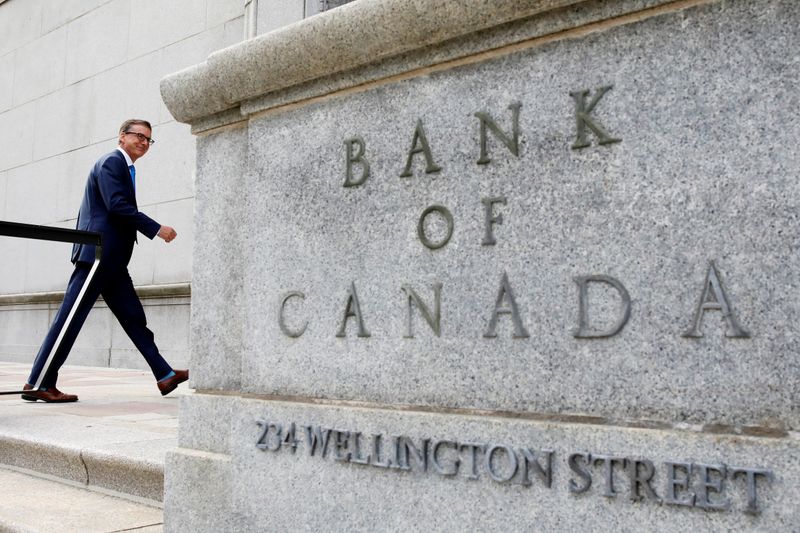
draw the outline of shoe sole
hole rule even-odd
[[[35,396],[23,394],[22,397],[23,400],[31,402],[42,401],[46,403],[69,403],[78,401],[78,399],[60,400],[48,400]]]
[[[178,385],[187,381],[188,381],[188,378],[175,383],[169,389],[163,390],[162,390],[160,395],[165,396],[172,392],[176,389]]]

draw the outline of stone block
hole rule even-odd
[[[8,196],[7,195],[7,179],[8,171],[0,171],[0,193],[2,193],[2,197],[3,199],[0,203],[0,220],[6,220],[6,205]]]
[[[797,116],[781,114],[789,69],[785,50],[800,12],[784,2],[781,16],[741,4],[705,7],[610,28],[578,40],[566,40],[252,119],[249,125],[250,170],[243,219],[248,235],[243,258],[245,295],[264,304],[244,307],[243,389],[249,392],[397,404],[580,414],[616,419],[631,418],[800,428],[800,412],[783,377],[792,369],[797,340],[784,333],[800,311],[778,288],[788,286],[798,260],[777,228],[795,225],[791,190],[790,169],[798,159]],[[719,312],[705,312],[704,338],[687,338],[713,261],[736,318],[752,337],[740,339]],[[605,282],[591,283],[589,335],[576,335],[580,307],[578,277],[613,276],[630,294],[630,319],[619,333],[592,339],[622,317],[622,291],[596,292]],[[452,239],[442,248],[429,249],[417,235],[422,212],[434,205],[444,205],[454,217]],[[509,133],[515,101],[520,103],[518,157],[488,131],[487,164],[480,164],[480,111]],[[371,176],[362,186],[345,187],[345,140],[363,137]],[[442,283],[440,336],[413,307],[413,338],[408,338],[406,283],[432,308],[437,283]],[[365,327],[360,333],[353,317],[341,331],[352,285],[356,288]],[[300,291],[286,314],[290,330],[308,329],[298,338],[283,333],[277,318],[283,296]],[[746,54],[755,44],[740,42],[743,34],[758,35],[759,68],[735,61],[731,52]],[[418,126],[424,129],[433,162],[428,166],[421,152],[408,158]],[[506,198],[492,207],[503,223],[489,224],[497,244],[487,246],[486,200]],[[596,136],[575,114],[577,106],[591,103],[593,124],[605,130]],[[445,234],[443,218],[433,215],[426,230],[438,242]],[[511,319],[511,292],[520,324]],[[200,153],[198,161],[217,155]]]
[[[797,524],[798,428],[794,326],[800,311],[790,292],[800,260],[793,243],[798,191],[792,176],[800,158],[799,117],[785,111],[800,75],[790,51],[800,19],[797,2],[601,2],[539,1],[508,3],[385,0],[352,4],[217,53],[205,62],[163,79],[161,92],[177,119],[192,122],[198,137],[191,331],[193,385],[200,393],[184,399],[181,449],[167,460],[167,528],[196,530],[285,528],[374,530],[621,530],[786,530]],[[210,463],[220,465],[222,483],[199,494],[185,490]],[[331,89],[275,104],[295,84]],[[215,455],[204,427],[225,439]]]
[[[66,28],[62,27],[44,35],[24,46],[17,49],[15,57],[14,74],[14,105],[19,105],[55,91],[64,86],[65,63],[63,53],[66,46],[67,32]]]
[[[4,56],[9,52],[18,48],[36,39],[41,35],[42,25],[42,14],[44,10],[45,0],[28,0],[24,2],[4,2],[4,5],[0,5],[0,35],[4,36],[0,44],[0,56]]]
[[[148,45],[128,36],[129,21],[132,15],[130,0],[113,0],[70,22],[67,27],[66,71],[65,76],[67,86],[120,64],[130,57],[137,57],[147,52]]]
[[[244,3],[239,0],[219,0],[207,3],[206,20],[206,28],[211,28],[228,22],[239,17],[242,17],[244,12]]]
[[[158,83],[162,73],[161,50],[137,58],[105,71],[94,77],[93,84],[95,107],[91,129],[91,143],[108,142],[111,150],[116,144],[119,128],[124,121],[131,118],[141,118],[156,124],[162,103],[159,96]]]
[[[35,292],[64,291],[74,268],[70,261],[72,245],[68,243],[36,240],[28,240],[26,260],[24,265],[25,283],[23,292]]]
[[[192,308],[191,328],[192,382],[197,389],[236,388],[241,380],[242,321],[243,305],[231,305],[232,302],[245,302],[242,290],[243,279],[240,275],[242,245],[245,235],[241,230],[241,217],[244,165],[247,155],[247,129],[239,127],[198,139],[197,177],[195,203],[195,220],[192,283],[192,300],[204,303],[198,308]]]
[[[89,144],[94,113],[94,107],[92,83],[90,79],[66,87],[54,93],[47,95],[36,102],[36,119],[35,126],[34,159],[38,160],[83,147]],[[69,116],[69,121],[63,118]]]
[[[27,104],[13,108],[0,114],[0,143],[4,148],[0,153],[0,171],[16,167],[30,162],[33,158],[36,109],[36,102]],[[5,205],[8,209],[8,201]]]
[[[300,521],[306,530],[323,530],[331,523],[348,530],[525,531],[533,524],[541,531],[572,531],[590,526],[596,531],[636,531],[643,524],[656,531],[679,524],[688,530],[785,530],[798,522],[800,514],[791,494],[799,468],[796,439],[786,439],[709,434],[691,431],[631,428],[498,417],[426,413],[406,410],[372,409],[227,398],[233,413],[230,459],[232,464],[232,514],[241,518],[240,531],[256,531],[268,516],[271,528],[286,529]],[[167,477],[199,469],[206,463],[197,459],[189,464],[167,463]],[[747,474],[732,474],[740,468],[757,469],[770,473],[754,476],[755,500],[748,493]],[[167,522],[178,513],[166,506]],[[309,432],[317,439],[312,453]],[[214,488],[207,495],[219,494]]]
[[[86,483],[87,478],[85,469],[81,460],[81,450],[77,448],[57,447],[52,446],[48,443],[32,442],[27,439],[1,434],[0,439],[0,460],[2,464],[35,471],[44,474],[79,483]]]
[[[244,39],[244,16],[239,17],[225,23],[224,28],[224,39],[223,37],[224,47],[230,46],[240,42]]]
[[[305,13],[305,0],[259,0],[257,15],[257,32],[259,35],[273,31],[304,19]]]
[[[163,207],[164,202],[172,202],[191,198],[194,194],[194,183],[195,139],[190,135],[189,126],[171,121],[154,127],[153,137],[157,142],[150,149],[146,156],[137,161],[137,201],[142,205],[158,204]],[[174,225],[164,221],[163,224]]]
[[[154,282],[158,284],[186,282],[192,279],[193,214],[193,200],[190,198],[183,200],[158,204],[156,214],[157,219],[163,224],[174,227],[179,234],[177,238],[169,243],[157,238],[153,244],[157,250],[155,259],[154,274]]]
[[[89,314],[83,327],[76,340],[74,345],[76,349],[99,350],[104,354],[99,359],[98,363],[90,365],[88,361],[80,364],[87,366],[108,366],[109,362],[108,351],[107,347],[113,344],[113,336],[114,328],[117,324],[116,320],[104,302],[99,301]]]
[[[107,0],[61,0],[58,5],[58,9],[46,9],[42,10],[42,32],[43,34],[64,26],[68,23],[81,16],[94,10],[99,6],[109,1]]]
[[[156,344],[164,357],[174,368],[186,368],[188,362],[189,342],[188,338],[190,307],[187,299],[178,298],[174,299],[146,299],[142,300],[149,327],[154,334]],[[111,367],[117,366],[126,368],[150,369],[121,326],[112,316],[111,321]]]
[[[230,454],[229,441],[232,431],[233,410],[236,403],[225,397],[210,394],[194,393],[189,401],[185,395],[181,400],[181,422],[178,435],[178,446],[182,448],[226,455]]]
[[[206,3],[192,0],[177,0],[170,3],[169,9],[164,9],[161,4],[143,0],[131,0],[130,5],[130,41],[131,45],[128,50],[128,57],[133,58],[164,47],[201,32],[205,29],[206,19]]]
[[[13,306],[11,307],[0,307],[0,346],[4,354],[2,358],[3,361],[17,360],[21,362],[31,363],[36,355],[39,347],[47,332],[50,324],[50,316],[47,306]]]
[[[65,179],[55,159],[45,159],[17,167],[8,171],[7,190],[9,200],[7,208],[7,216],[11,221],[23,223],[40,224],[50,224],[56,221],[55,215],[58,203],[58,185],[61,180]]]
[[[126,494],[155,501],[163,501],[163,485],[164,479],[163,462],[141,459],[131,455],[139,451],[143,443],[130,443],[122,445],[109,446],[100,451],[87,450],[83,452],[82,457],[86,467],[90,484]],[[174,439],[167,439],[162,442],[150,440],[146,441],[146,446],[153,447],[161,445],[165,448],[174,448]],[[146,456],[149,460],[151,454],[148,452]]]
[[[51,158],[54,162],[53,165],[58,176],[57,187],[58,193],[57,204],[53,219],[57,221],[64,227],[72,229],[76,227],[77,219],[89,172],[97,159],[101,156],[113,150],[117,144],[113,141],[108,141],[68,152]]]
[[[165,496],[164,500],[165,516],[164,532],[200,531],[248,531],[240,526],[239,517],[233,511],[231,494],[235,483],[232,473],[230,458],[224,455],[181,449],[168,453],[165,468]],[[186,508],[191,508],[192,512],[186,512]],[[196,489],[203,486],[203,490]]]
[[[16,52],[10,52],[0,57],[0,114],[12,107],[13,100],[13,96],[14,76],[15,72],[14,68]]]
[[[10,261],[7,259],[0,260],[0,294],[18,294],[24,292],[25,280],[25,269],[19,268],[19,262],[26,259],[27,255],[27,243],[24,239],[2,236],[0,236],[0,250],[5,258],[11,257],[18,258],[19,261]]]

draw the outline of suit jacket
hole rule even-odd
[[[89,174],[78,217],[76,229],[80,230],[100,232],[102,236],[102,254],[101,261],[108,267],[127,267],[132,254],[137,230],[152,240],[160,230],[160,224],[138,210],[133,183],[125,158],[118,149],[100,158],[94,165]],[[93,262],[95,258],[95,246],[74,244],[72,255],[72,262]]]

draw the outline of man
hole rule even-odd
[[[162,395],[168,394],[188,378],[188,370],[173,370],[160,354],[154,342],[153,333],[147,328],[144,310],[135,292],[127,267],[133,251],[137,230],[152,240],[156,235],[169,244],[178,234],[172,227],[161,225],[138,211],[135,194],[135,171],[134,162],[147,153],[154,141],[151,137],[151,124],[144,120],[132,119],[124,122],[120,128],[117,149],[101,157],[94,165],[89,174],[78,217],[77,229],[102,233],[102,254],[96,271],[92,270],[96,251],[93,245],[73,245],[72,260],[75,266],[61,306],[36,358],[22,398],[29,401],[62,402],[78,401],[78,396],[63,393],[56,388],[58,371],[63,364],[89,312],[100,295],[149,365]],[[70,313],[75,314],[65,330]],[[53,359],[48,370],[44,369],[48,360]]]

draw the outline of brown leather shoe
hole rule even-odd
[[[173,370],[175,375],[167,379],[157,383],[157,384],[162,396],[164,396],[175,390],[179,384],[188,380],[189,376],[189,371],[188,370]]]
[[[35,401],[39,400],[50,403],[62,403],[78,401],[78,395],[67,394],[63,393],[54,387],[51,387],[46,390],[31,390],[34,388],[30,385],[26,384],[23,388],[24,391],[31,391],[26,394],[21,395],[23,400],[35,402]]]

